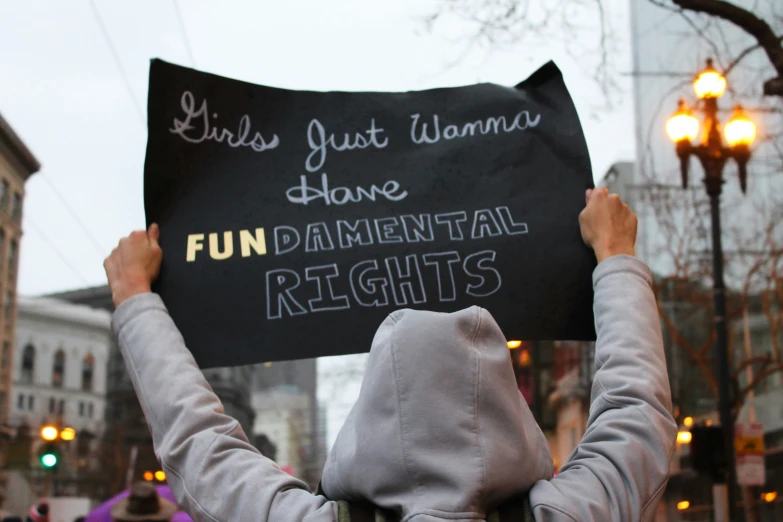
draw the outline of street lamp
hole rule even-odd
[[[677,110],[667,123],[666,128],[668,135],[676,143],[676,151],[680,160],[683,189],[688,187],[688,169],[690,157],[697,156],[705,172],[704,182],[711,206],[714,297],[714,319],[717,336],[715,351],[719,389],[718,407],[724,438],[724,444],[728,466],[727,489],[729,515],[731,520],[735,511],[734,484],[735,473],[734,460],[734,441],[730,394],[730,386],[727,339],[725,293],[723,270],[723,255],[721,242],[720,201],[723,181],[723,169],[729,158],[737,162],[741,190],[745,194],[747,186],[747,164],[750,158],[750,146],[755,139],[756,131],[755,126],[744,113],[741,106],[736,106],[732,117],[724,129],[727,146],[723,144],[720,122],[718,118],[718,98],[725,92],[727,85],[726,79],[715,69],[711,60],[707,60],[706,68],[696,77],[693,84],[694,90],[699,100],[692,111],[681,99]],[[698,134],[699,122],[693,115],[694,110],[704,114],[702,138],[698,144],[692,144]]]

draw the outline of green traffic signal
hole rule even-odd
[[[57,456],[53,453],[46,453],[41,456],[40,460],[42,465],[46,468],[50,468],[54,467],[57,463]]]
[[[59,457],[59,449],[56,443],[47,443],[41,447],[38,453],[40,462],[43,467],[47,469],[53,469],[58,465]]]

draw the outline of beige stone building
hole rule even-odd
[[[9,424],[9,417],[11,402],[11,390],[13,378],[15,337],[16,309],[16,288],[19,260],[20,242],[22,234],[21,221],[25,182],[29,177],[40,169],[40,164],[0,114],[0,302],[2,306],[0,310],[0,464],[3,470],[7,469],[10,440],[15,433],[14,427]],[[5,471],[0,471],[0,507],[5,503],[7,480]]]
[[[40,169],[40,164],[0,114],[0,300],[2,307],[0,318],[0,425],[7,426],[11,400],[10,393],[14,363],[13,358],[15,342],[16,294],[16,287],[19,259],[19,247],[22,233],[21,222],[24,193],[24,184],[29,177]]]

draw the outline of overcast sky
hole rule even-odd
[[[513,86],[550,58],[559,64],[582,118],[597,179],[615,161],[633,158],[633,121],[630,91],[625,92],[615,110],[591,117],[601,97],[583,68],[555,41],[526,42],[516,47],[492,52],[478,49],[451,67],[461,50],[458,37],[470,28],[454,20],[429,33],[420,19],[432,9],[431,0],[252,0],[178,0],[195,64],[191,63],[172,0],[94,1],[128,81],[130,91],[88,0],[59,1],[27,0],[23,2],[4,2],[0,10],[0,111],[44,166],[26,185],[19,293],[31,295],[106,283],[101,261],[121,236],[144,225],[142,188],[146,132],[141,108],[145,107],[149,60],[154,57],[241,80],[281,87],[315,90],[414,90],[487,81]],[[617,2],[620,37],[627,40],[626,2]],[[628,72],[631,64],[623,62],[617,67]]]

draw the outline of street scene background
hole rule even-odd
[[[142,174],[146,141],[146,106],[149,63],[152,57],[257,84],[303,90],[404,91],[487,82],[513,86],[551,58],[560,67],[579,113],[590,152],[594,181],[621,196],[639,216],[637,255],[651,266],[660,311],[676,418],[681,428],[667,489],[656,516],[659,521],[715,520],[713,481],[692,456],[691,429],[721,424],[717,401],[722,387],[729,389],[731,415],[741,448],[737,453],[739,519],[749,521],[783,520],[783,345],[783,4],[775,0],[735,0],[732,5],[769,27],[769,34],[719,1],[627,0],[403,0],[392,2],[350,0],[279,2],[181,0],[122,3],[105,0],[35,1],[3,4],[0,11],[0,290],[2,294],[0,372],[0,508],[7,514],[23,514],[39,497],[73,498],[75,509],[89,509],[114,496],[136,479],[165,484],[138,401],[110,330],[112,303],[102,264],[119,237],[144,226]],[[206,370],[207,380],[257,448],[287,471],[315,487],[332,443],[359,392],[366,354]],[[716,115],[727,123],[739,105],[757,129],[747,167],[747,190],[742,193],[736,161],[725,165],[722,208],[730,377],[724,383],[716,370],[710,206],[701,165],[691,158],[688,188],[682,188],[681,162],[666,127],[681,98],[695,108],[694,79],[709,59],[728,82]],[[581,439],[587,418],[594,362],[591,342],[509,342],[509,352],[520,389],[548,438],[557,470]],[[72,427],[76,435],[58,446],[55,470],[42,463],[42,426]]]

